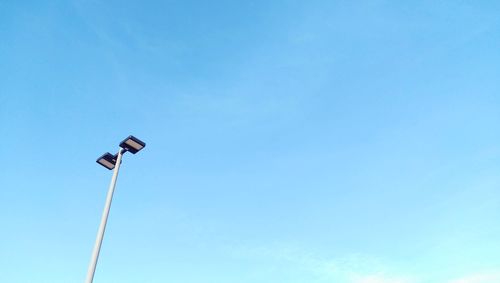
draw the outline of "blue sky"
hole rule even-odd
[[[94,162],[105,151],[115,152],[120,140],[132,133],[147,142],[145,151],[125,157],[94,282],[265,283],[500,283],[500,154],[499,19],[500,4],[493,1],[79,1],[4,1],[0,3],[0,130],[2,134],[0,184],[0,282],[53,283],[83,282],[86,273],[111,173]]]

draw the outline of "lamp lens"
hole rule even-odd
[[[114,164],[108,161],[103,158],[99,160],[99,163],[106,167],[110,169],[114,167]]]
[[[138,151],[139,150],[143,148],[144,147],[140,144],[136,142],[131,139],[128,139],[125,143],[129,146]]]

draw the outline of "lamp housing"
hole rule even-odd
[[[135,154],[144,148],[146,145],[144,142],[135,137],[131,135],[121,142],[119,146],[127,151],[132,152],[130,153]]]
[[[109,170],[115,169],[114,168],[116,164],[117,158],[117,157],[108,152],[107,152],[97,159],[96,162],[98,163]]]

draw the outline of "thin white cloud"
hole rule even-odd
[[[411,283],[416,282],[412,280],[407,278],[402,278],[392,277],[387,275],[383,275],[378,274],[374,275],[360,276],[356,278],[352,278],[351,281],[353,283]]]
[[[303,252],[296,248],[287,247],[275,248],[261,248],[250,249],[238,249],[237,254],[239,256],[276,261],[281,262],[286,262],[295,268],[302,270],[318,280],[314,282],[337,283],[421,283],[413,277],[408,275],[402,275],[388,264],[377,258],[359,254],[353,254],[345,257],[333,259],[324,259],[311,253]]]
[[[322,263],[323,269],[320,274],[326,279],[325,282],[337,282],[340,280],[347,283],[417,283],[416,277],[405,274],[407,275],[402,275],[392,267],[378,259],[366,256],[356,255],[342,259],[332,260]]]
[[[453,278],[453,275],[444,276],[449,278],[436,281],[436,276],[443,278],[443,275],[433,273],[427,274],[417,274],[411,271],[403,265],[393,262],[389,262],[373,256],[358,254],[353,254],[343,257],[328,259],[323,258],[310,252],[306,252],[296,247],[284,246],[279,247],[241,248],[231,250],[239,257],[249,257],[257,260],[274,261],[281,263],[286,263],[295,269],[299,269],[317,279],[313,282],[330,283],[436,283],[500,283],[500,269],[484,272],[474,273],[460,277]]]
[[[471,275],[461,278],[450,281],[449,283],[496,283],[500,282],[500,271],[495,271],[497,272],[488,272],[475,274]]]

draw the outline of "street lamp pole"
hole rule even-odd
[[[93,251],[91,260],[89,265],[85,283],[92,283],[94,277],[100,251],[105,231],[110,209],[118,175],[121,163],[123,154],[129,152],[135,154],[143,149],[146,145],[144,142],[133,136],[129,136],[119,144],[120,148],[117,154],[113,155],[108,152],[99,157],[96,161],[98,163],[109,170],[114,170],[110,185],[108,191],[106,201]]]
[[[86,283],[92,283],[94,276],[100,251],[104,235],[110,209],[115,188],[121,162],[122,157],[125,150],[120,148],[116,159],[116,163],[110,185],[108,191],[106,201],[99,228],[96,240],[88,270],[87,274]]]

